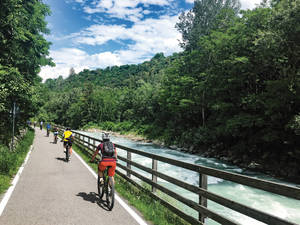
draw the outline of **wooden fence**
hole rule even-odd
[[[207,190],[207,176],[215,177],[230,181],[280,195],[295,199],[300,201],[300,188],[290,186],[241,175],[207,167],[188,163],[145,152],[115,144],[116,147],[127,152],[127,157],[118,156],[118,160],[117,167],[123,169],[126,173],[116,170],[117,174],[136,186],[143,189],[145,188],[131,178],[135,176],[152,187],[152,191],[148,193],[163,205],[185,220],[192,224],[204,224],[205,218],[209,218],[221,224],[239,224],[239,223],[223,216],[207,208],[207,199],[247,216],[267,224],[286,225],[296,225],[296,223],[291,222],[270,214],[232,200],[211,192]],[[157,172],[158,162],[162,162],[190,170],[199,173],[199,186],[192,185],[170,176],[165,173]],[[79,132],[73,131],[75,134],[75,144],[92,154],[95,150],[97,146],[102,140],[85,135]],[[191,200],[157,183],[157,177],[187,190],[200,196],[197,202]],[[199,216],[197,219],[158,196],[156,192],[158,189],[162,192],[198,212]],[[152,168],[149,168],[136,162],[132,161],[132,153],[152,160]],[[148,178],[134,170],[132,166],[151,174],[153,179]],[[62,129],[64,127],[58,126]],[[122,165],[120,161],[124,162]]]

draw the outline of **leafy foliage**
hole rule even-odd
[[[89,123],[98,124],[106,129],[119,130],[133,130],[153,138],[161,139],[168,144],[174,143],[183,147],[195,149],[199,152],[203,149],[214,149],[222,155],[230,155],[237,159],[249,156],[259,162],[263,159],[277,162],[281,165],[289,162],[296,174],[300,172],[296,165],[300,157],[299,144],[299,112],[300,108],[299,89],[300,47],[299,43],[300,29],[299,25],[300,5],[299,0],[286,0],[266,2],[253,10],[239,11],[239,3],[235,1],[203,1],[195,1],[195,7],[187,14],[182,15],[176,27],[182,32],[184,52],[167,57],[157,53],[150,61],[137,65],[116,66],[92,71],[86,70],[78,74],[74,74],[66,79],[47,80],[45,86],[54,91],[49,93],[49,99],[43,108],[54,122],[79,128]]]
[[[194,0],[194,7],[190,11],[186,13],[182,13],[179,18],[180,21],[175,26],[182,35],[182,42],[179,44],[186,50],[192,50],[197,48],[197,43],[202,35],[203,36],[209,35],[212,30],[223,26],[230,18],[232,14],[238,14],[240,7],[240,2],[237,0]],[[220,20],[221,16],[225,21]]]
[[[13,177],[17,172],[19,168],[22,164],[29,150],[34,138],[34,133],[32,129],[28,129],[27,132],[22,139],[19,139],[18,143],[14,151],[9,151],[9,150],[6,146],[0,145],[0,179],[0,193],[2,193],[8,189],[11,184],[11,180]]]
[[[11,116],[12,106],[15,101],[18,110],[16,128],[17,131],[24,126],[26,121],[36,113],[38,108],[38,98],[36,92],[36,85],[42,81],[37,75],[40,70],[40,66],[47,65],[52,65],[51,59],[47,58],[50,43],[45,40],[43,35],[49,32],[46,27],[45,16],[49,15],[50,11],[48,7],[39,0],[4,0],[0,2],[0,143],[7,145],[11,134],[7,134],[7,130],[11,128]]]

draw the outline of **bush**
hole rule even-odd
[[[99,126],[95,123],[93,122],[89,122],[81,128],[84,130],[90,128],[94,128]]]
[[[10,169],[14,167],[16,164],[16,153],[11,151],[5,146],[0,146],[0,156],[1,154],[0,161],[0,174],[9,174]]]
[[[118,126],[119,126],[121,131],[125,131],[126,132],[130,131],[133,127],[133,123],[129,121],[125,121],[118,124]]]
[[[102,123],[101,122],[100,127],[105,130],[114,131],[115,129],[114,130],[115,126],[114,123],[110,121],[107,121]]]
[[[7,190],[9,188],[11,179],[15,174],[20,166],[21,166],[28,151],[33,141],[34,137],[34,132],[32,129],[28,129],[27,133],[25,135],[19,142],[17,145],[16,149],[14,149],[14,151],[9,150],[6,146],[0,145],[0,194]]]
[[[34,134],[32,130],[28,130],[27,134],[26,134],[23,138],[17,145],[16,149],[13,151],[10,150],[5,146],[0,145],[0,174],[7,175],[13,175],[13,174],[23,162],[25,156],[28,151],[30,146],[33,142]]]

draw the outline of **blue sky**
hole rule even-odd
[[[182,51],[178,44],[181,37],[180,33],[176,30],[175,25],[181,12],[189,10],[193,7],[193,0],[44,0],[44,2],[51,7],[52,14],[46,18],[51,34],[44,37],[49,41],[53,43],[50,48],[50,56],[56,64],[56,67],[43,67],[40,73],[43,80],[50,78],[56,78],[60,75],[67,77],[72,66],[77,74],[84,69],[106,68],[108,66],[141,63],[152,58],[157,53],[162,52],[167,56]],[[243,9],[253,8],[261,0],[242,0],[241,3]]]

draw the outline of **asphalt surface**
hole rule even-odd
[[[46,137],[46,130],[39,131],[36,127],[36,136],[34,140],[33,149],[28,161],[14,190],[0,218],[0,225],[91,225],[95,224],[99,225],[104,224],[111,225],[120,224],[124,225],[128,224],[133,225],[138,224],[134,218],[116,201],[112,211],[108,211],[103,202],[99,201],[97,193],[96,179],[73,153],[70,163],[65,162],[62,144],[60,141],[56,144],[52,143],[54,134],[50,134],[50,137]]]

